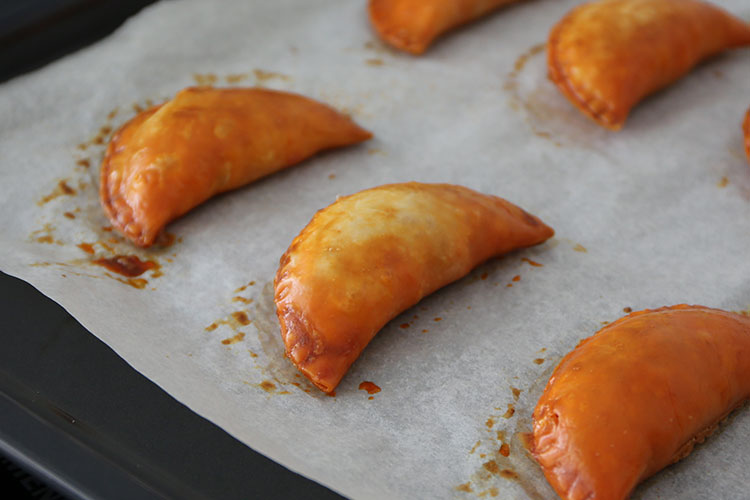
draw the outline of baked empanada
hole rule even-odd
[[[432,292],[466,275],[472,268],[491,257],[543,242],[554,234],[552,229],[520,208],[498,197],[482,194],[461,186],[412,182],[380,186],[338,199],[335,203],[319,211],[296,238],[281,259],[275,282],[275,300],[287,357],[318,387],[325,392],[333,391],[350,366],[373,337],[388,321]]]
[[[750,318],[733,313],[697,306],[679,305],[633,313],[609,325],[582,342],[559,363],[551,377],[533,413],[533,453],[549,482],[564,500],[602,499],[611,500],[625,499],[639,482],[689,454],[695,444],[703,441],[727,415],[750,397]]]
[[[615,130],[622,127],[632,107],[644,97],[670,84],[685,74],[701,60],[730,48],[750,44],[750,25],[730,15],[718,7],[696,0],[601,0],[579,6],[566,15],[551,31],[547,45],[549,77],[565,96],[585,114],[604,127]]]
[[[460,25],[476,19],[501,6],[518,1],[516,0],[369,0],[369,14],[373,27],[384,41],[397,48],[417,55],[423,53],[436,37]]]
[[[257,88],[218,89],[202,87],[182,89],[171,101],[144,111],[123,126],[112,138],[102,164],[100,178],[100,201],[114,227],[139,246],[150,246],[165,225],[216,194],[234,189],[301,161],[322,149],[353,144],[370,138],[371,134],[358,126],[346,116],[321,103],[296,94]]]

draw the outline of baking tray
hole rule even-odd
[[[195,414],[134,370],[108,347],[87,331],[61,307],[21,280],[0,273],[0,300],[3,312],[3,347],[0,351],[0,452],[65,494],[75,498],[299,498],[332,499],[341,497],[331,491],[292,472],[248,448],[211,423]]]
[[[216,426],[189,410],[132,368],[59,306],[25,282],[0,272],[0,296],[3,346],[0,350],[0,453],[71,498],[145,499],[158,498],[288,498],[337,499],[341,496],[292,472],[248,448]],[[122,2],[97,0],[6,0],[0,4],[0,82],[40,66],[102,37],[152,0]]]

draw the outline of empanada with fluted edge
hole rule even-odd
[[[536,217],[503,199],[454,185],[411,183],[381,186],[340,198],[333,204],[319,211],[296,238],[281,259],[275,282],[275,300],[287,357],[318,387],[325,392],[333,391],[350,366],[373,337],[388,321],[432,292],[462,277],[483,261],[516,249],[538,244],[550,238],[555,232]]]
[[[493,10],[519,0],[369,0],[369,13],[371,22],[378,35],[387,43],[397,48],[417,55],[423,53],[435,38],[447,31],[483,16]]]
[[[601,0],[576,7],[552,29],[547,43],[549,76],[565,96],[586,115],[604,127],[617,131],[622,127],[632,107],[646,96],[674,82],[702,60],[727,49],[750,44],[750,25],[711,4],[697,0]]]
[[[619,500],[627,498],[637,484],[661,469],[687,456],[695,444],[703,441],[727,415],[750,397],[750,317],[700,306],[679,305],[653,310],[635,312],[607,326],[591,337],[584,340],[558,363],[534,411],[532,452],[551,485],[563,500]]]
[[[371,134],[358,126],[348,117],[323,104],[297,94],[257,88],[217,88],[198,87],[181,90],[171,101],[142,112],[122,127],[112,138],[102,164],[100,178],[100,198],[102,206],[115,228],[140,247],[151,245],[165,225],[216,194],[234,189],[299,162],[323,149],[353,144],[370,138]]]

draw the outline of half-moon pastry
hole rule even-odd
[[[411,183],[381,186],[340,198],[333,204],[319,211],[295,239],[281,259],[275,282],[275,301],[287,357],[318,387],[325,392],[333,391],[350,366],[373,337],[388,321],[432,292],[464,276],[473,268],[489,258],[543,242],[555,233],[537,218],[503,199],[454,185]]]
[[[370,138],[371,134],[358,126],[346,116],[323,104],[296,94],[257,88],[240,88],[222,89],[199,87],[183,89],[170,101],[142,112],[122,127],[112,138],[102,164],[100,178],[100,197],[102,206],[115,228],[139,246],[150,246],[165,225],[216,194],[234,189],[299,162],[323,149],[353,144]]]
[[[622,127],[632,107],[646,96],[674,82],[702,60],[726,49],[750,44],[750,25],[732,16],[720,8],[698,0],[601,0],[575,7],[551,31],[548,41],[548,69],[550,78],[567,98],[586,115],[604,127],[617,131]]]
[[[680,305],[633,313],[609,325],[581,343],[562,359],[552,375],[533,413],[533,453],[550,483],[563,500],[624,500],[639,482],[688,455],[695,444],[703,441],[727,415],[750,397],[750,318],[737,314],[699,306]]]
[[[744,138],[745,144],[745,148],[749,161],[750,159],[750,109],[748,109],[745,118],[743,125]]]
[[[476,19],[501,6],[518,1],[516,0],[369,0],[369,13],[371,22],[378,34],[384,41],[397,48],[417,55],[423,53],[436,37],[460,25]]]

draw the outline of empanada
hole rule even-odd
[[[168,103],[145,110],[123,126],[113,137],[108,147],[101,168],[100,201],[114,227],[139,246],[150,246],[165,225],[216,194],[234,189],[301,161],[322,149],[353,144],[370,138],[371,134],[358,126],[346,116],[323,104],[296,94],[257,88],[218,89],[202,87],[183,89]]]
[[[373,27],[384,41],[397,48],[417,55],[423,53],[437,36],[460,25],[476,19],[499,7],[518,0],[369,0],[369,14]]]
[[[600,499],[605,500],[625,500],[638,483],[666,466],[687,456],[695,444],[703,441],[727,415],[750,397],[750,318],[737,314],[699,306],[680,305],[633,313],[609,325],[582,342],[559,363],[551,377],[533,413],[533,453],[549,482],[564,500]]]
[[[481,194],[460,185],[410,183],[381,186],[338,199],[335,203],[319,211],[296,238],[281,259],[275,282],[275,298],[286,354],[302,373],[324,392],[333,391],[347,370],[378,331],[390,320],[425,296],[468,273],[472,268],[491,257],[543,242],[554,234],[552,229],[520,208],[498,197]]]
[[[585,114],[604,127],[615,130],[622,127],[632,107],[644,97],[668,85],[678,79],[703,59],[729,48],[750,44],[750,25],[730,15],[718,7],[698,0],[601,0],[576,7],[551,30],[547,46],[549,77],[567,98]]]

